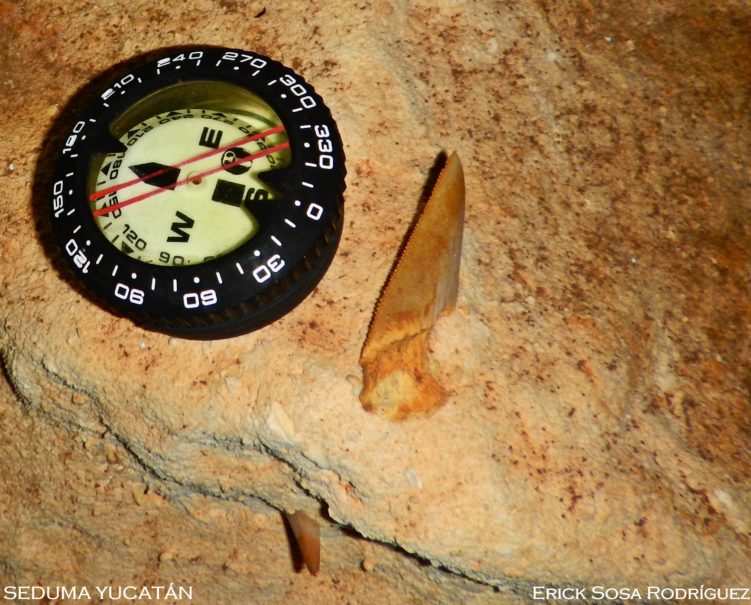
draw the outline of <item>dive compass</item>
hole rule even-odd
[[[323,277],[336,251],[343,226],[344,154],[336,124],[322,99],[306,81],[284,65],[256,53],[235,49],[195,46],[174,51],[136,64],[104,85],[92,104],[78,117],[59,151],[51,192],[52,226],[63,256],[88,293],[103,306],[147,328],[189,338],[222,338],[255,330],[281,317],[304,299]]]

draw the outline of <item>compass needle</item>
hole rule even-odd
[[[284,132],[284,126],[280,125],[269,130],[240,139],[231,144],[190,158],[176,164],[172,167],[164,167],[164,170],[173,168],[176,169],[189,164],[231,149],[265,137],[275,133]],[[162,173],[163,169],[158,169],[153,172],[143,175],[138,178],[101,190],[95,191],[89,195],[89,199],[93,201],[102,197],[109,193],[121,190],[144,181],[149,178],[158,176]],[[101,169],[106,176],[109,168],[109,164]]]
[[[294,308],[321,280],[337,249],[343,223],[344,155],[337,127],[322,99],[297,73],[266,57],[245,51],[199,46],[146,61],[132,61],[128,75],[112,81],[78,120],[59,155],[52,194],[52,221],[63,255],[95,300],[149,328],[185,337],[214,338],[231,336],[264,326]]]
[[[247,156],[225,165],[221,165],[204,171],[191,174],[188,178],[170,183],[171,175],[164,179],[160,178],[166,173],[166,169],[177,170],[174,174],[175,178],[179,173],[178,169],[170,167],[150,173],[134,182],[155,186],[157,189],[141,195],[116,203],[93,212],[94,217],[107,215],[116,210],[152,197],[165,191],[172,190],[183,185],[200,182],[203,178],[254,160],[285,149],[289,147],[288,142],[274,147],[266,149],[256,154]],[[161,185],[157,184],[166,180],[167,184]]]

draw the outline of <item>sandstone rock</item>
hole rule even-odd
[[[0,91],[6,119],[0,145],[1,353],[6,376],[1,392],[0,576],[4,585],[191,585],[195,603],[288,602],[479,603],[530,602],[533,586],[748,586],[751,582],[751,417],[749,388],[751,210],[749,94],[751,11],[743,2],[591,3],[378,1],[347,7],[331,2],[242,3],[225,0],[72,3],[0,1]],[[340,126],[349,166],[344,239],[332,267],[313,295],[284,319],[258,332],[222,342],[191,342],[141,330],[89,303],[58,271],[44,227],[50,153],[63,134],[60,113],[79,87],[113,63],[154,48],[189,42],[251,48],[294,66],[325,97]],[[437,322],[430,343],[449,400],[433,415],[396,424],[361,409],[358,359],[374,305],[436,155],[443,150],[457,150],[465,168],[467,209],[457,311]],[[317,577],[295,573],[280,511],[299,510],[321,523],[321,570]]]

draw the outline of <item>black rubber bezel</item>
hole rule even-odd
[[[287,67],[264,56],[238,49],[198,46],[165,51],[164,57],[147,60],[105,86],[99,98],[80,114],[58,156],[51,194],[52,227],[64,258],[91,297],[105,307],[145,327],[170,334],[194,338],[218,338],[236,335],[261,327],[281,317],[302,301],[321,280],[336,252],[343,224],[344,153],[337,126],[320,96],[302,78]],[[268,175],[281,196],[279,215],[267,220],[254,238],[225,255],[200,264],[173,267],[148,264],[122,253],[105,238],[94,221],[87,196],[87,178],[92,156],[101,151],[102,141],[109,139],[108,126],[124,111],[146,95],[176,83],[195,80],[228,82],[246,89],[264,99],[284,123],[291,149],[291,165]],[[218,303],[186,309],[184,296],[196,289],[195,282],[217,291]],[[283,253],[284,267],[260,284],[252,274],[273,255]],[[332,168],[315,167],[321,158],[316,132],[329,132]],[[138,305],[114,295],[117,287],[120,295],[133,288],[146,294]],[[304,212],[311,202],[322,208],[320,219],[312,220]],[[198,60],[171,61],[177,56],[199,56]],[[291,230],[284,222],[285,217],[297,226]],[[281,80],[290,81],[290,75],[296,84],[280,84]],[[235,61],[225,58],[237,54]]]

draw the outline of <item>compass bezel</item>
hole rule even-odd
[[[197,338],[218,338],[238,335],[264,326],[290,311],[310,293],[323,276],[336,253],[343,223],[343,195],[346,174],[342,141],[331,113],[315,90],[293,70],[263,55],[238,49],[196,46],[165,52],[164,56],[152,58],[113,78],[89,107],[79,114],[59,152],[51,193],[52,227],[67,264],[92,298],[104,307],[147,328],[179,336]],[[261,178],[276,190],[283,202],[269,209],[252,239],[223,255],[204,262],[180,266],[155,265],[134,259],[116,248],[97,227],[87,195],[91,159],[113,145],[109,126],[146,96],[173,85],[193,81],[210,81],[238,86],[261,98],[279,117],[287,132],[291,156],[289,166],[267,173]]]

